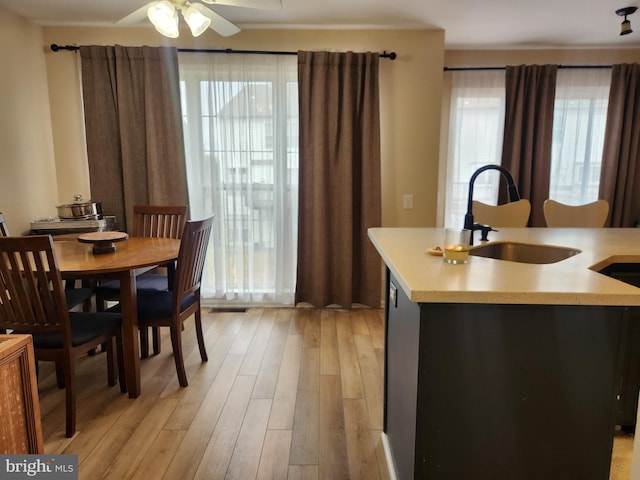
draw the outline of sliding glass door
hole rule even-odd
[[[214,213],[216,217],[213,244],[203,282],[203,296],[211,301],[234,301],[245,304],[292,304],[295,286],[297,225],[298,171],[298,130],[297,63],[295,56],[189,53],[179,53],[181,90],[191,214],[194,218]]]

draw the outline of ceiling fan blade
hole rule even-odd
[[[149,7],[158,2],[154,1],[146,4],[126,16],[115,22],[115,24],[120,25],[127,25],[136,24],[147,18],[147,11]]]
[[[239,32],[241,29],[220,15],[203,5],[198,3],[193,3],[190,5],[201,13],[211,19],[211,23],[209,28],[215,31],[222,36],[230,36]]]
[[[281,0],[200,0],[206,3],[214,5],[229,6],[258,9],[273,10],[277,10],[281,9]]]

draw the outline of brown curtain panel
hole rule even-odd
[[[132,224],[132,209],[134,204],[188,205],[188,196],[179,89],[177,49],[164,47],[80,46],[86,136],[92,200],[101,201],[104,213],[116,215],[119,229],[124,230]]]
[[[380,135],[379,118],[378,53],[299,52],[299,86],[300,158],[297,284],[295,302],[306,302],[318,307],[336,304],[349,309],[356,302],[378,308],[381,303],[381,260],[367,236],[367,229],[381,224]]]
[[[535,227],[542,227],[546,226],[542,207],[549,194],[551,152],[555,90],[557,69],[557,65],[522,65],[506,67],[506,99],[502,165],[512,173],[521,197],[529,200],[532,207],[529,225]],[[502,185],[499,198],[502,203],[506,202],[506,188]]]
[[[607,225],[613,227],[632,227],[640,218],[640,64],[613,65],[604,144],[599,196],[610,203],[610,212]]]

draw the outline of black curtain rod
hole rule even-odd
[[[270,51],[248,50],[218,49],[183,49],[177,48],[178,52],[210,53],[244,54],[260,54],[283,55],[297,55],[298,52],[290,51]],[[62,50],[76,51],[80,49],[78,46],[67,45],[65,46],[55,44],[51,44],[50,49],[55,52]],[[388,58],[394,61],[397,57],[396,52],[388,52],[384,51],[380,55],[381,58]]]
[[[473,71],[496,70],[505,70],[506,67],[502,66],[490,67],[448,67],[444,66],[444,71]],[[612,65],[558,65],[558,69],[605,69],[612,68]]]

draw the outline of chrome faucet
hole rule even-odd
[[[481,230],[481,241],[485,241],[488,240],[487,236],[490,231],[494,230],[491,226],[478,224],[474,222],[474,217],[472,212],[473,190],[475,181],[479,174],[487,170],[497,170],[506,178],[509,201],[510,202],[521,200],[511,173],[507,169],[498,165],[486,165],[476,170],[472,175],[469,182],[468,201],[467,210],[464,221],[464,229],[467,229],[471,231],[470,240],[470,244],[473,245],[473,235],[475,230]]]

